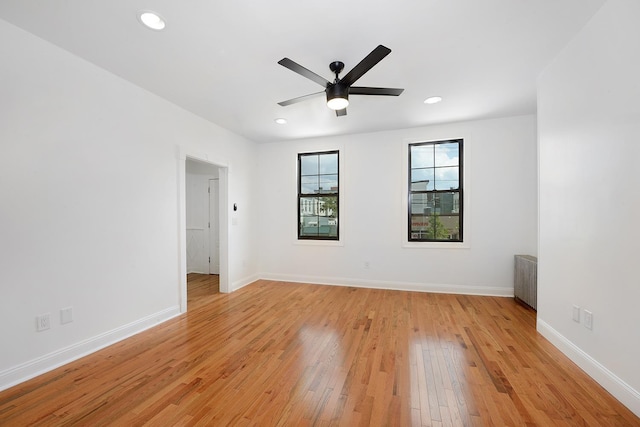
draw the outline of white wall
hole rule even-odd
[[[262,277],[284,280],[390,288],[502,295],[513,295],[513,255],[520,253],[537,254],[536,133],[533,115],[501,119],[462,123],[394,131],[260,145],[260,188],[260,245],[262,249],[260,269]],[[403,246],[407,225],[405,183],[407,141],[435,140],[457,137],[465,138],[465,191],[468,198],[464,213],[469,221],[465,229],[465,239],[471,246],[462,249],[410,248]],[[298,152],[323,150],[339,148],[342,168],[341,187],[341,245],[303,244],[296,241],[296,156]],[[371,268],[363,267],[367,260]]]
[[[635,263],[640,252],[640,197],[638,167],[640,152],[640,4],[635,0],[610,0],[540,76],[538,94],[540,207],[538,329],[631,409],[640,416],[640,370],[637,365],[640,358],[640,280]],[[572,322],[573,304],[593,312],[593,330],[586,329],[583,323]]]
[[[180,167],[184,175],[184,155],[192,152],[229,166],[229,200],[242,206],[236,226],[229,226],[229,280],[234,288],[254,279],[257,268],[257,250],[252,239],[255,234],[252,205],[254,198],[255,144],[218,127],[1,20],[0,40],[11,42],[0,43],[0,277],[0,389],[11,384],[166,319],[179,313],[181,279],[179,274],[182,245],[180,241]],[[46,332],[35,332],[35,315],[51,313],[52,328]],[[60,325],[59,309],[73,306],[74,322]]]

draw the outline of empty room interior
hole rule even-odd
[[[640,3],[636,0],[447,1],[425,0],[329,3],[276,0],[268,2],[66,1],[2,0],[0,12],[0,425],[380,425],[467,426],[539,425],[640,426],[640,279],[633,267],[640,253],[640,177],[635,172],[640,156]]]

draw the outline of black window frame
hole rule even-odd
[[[407,225],[407,236],[408,242],[449,243],[460,243],[464,242],[463,223],[464,225],[464,199],[463,194],[464,158],[463,154],[464,144],[463,138],[452,139],[433,141],[428,141],[412,143],[408,145],[408,159],[407,180],[408,184],[407,205],[408,220]],[[436,190],[435,182],[433,190],[416,190],[412,189],[412,147],[421,146],[435,146],[441,144],[449,144],[453,143],[458,143],[458,189]],[[449,213],[448,216],[458,216],[458,235],[447,239],[436,238],[413,237],[412,222],[413,216],[415,215],[412,211],[412,196],[416,194],[424,194],[431,195],[435,199],[445,193],[458,193],[458,213]],[[452,167],[450,166],[438,166],[435,162],[435,153],[433,167],[434,171],[439,167]],[[429,216],[433,217],[444,216],[435,212]]]
[[[329,151],[308,152],[298,153],[297,162],[297,236],[298,240],[307,240],[336,241],[340,240],[340,221],[339,217],[340,209],[340,154],[339,150],[327,150]],[[326,196],[335,197],[336,215],[335,214],[336,222],[336,236],[326,235],[304,235],[302,234],[301,201],[304,199],[311,199],[315,198],[319,199]],[[321,174],[318,168],[318,177],[325,175],[337,175],[337,191],[329,193],[317,193],[315,194],[302,192],[302,158],[306,156],[313,156],[330,155],[337,155],[336,174]]]

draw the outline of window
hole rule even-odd
[[[325,240],[339,240],[338,212],[339,206],[339,151],[329,151],[327,152],[305,153],[298,154],[298,239]]]
[[[463,139],[409,144],[408,241],[413,242],[463,242],[463,214],[462,179]]]

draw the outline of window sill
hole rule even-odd
[[[402,245],[403,248],[416,249],[470,249],[470,242],[412,242],[404,241]]]
[[[310,246],[320,246],[337,247],[341,247],[345,245],[342,241],[330,240],[305,240],[307,239],[301,240],[297,239],[293,241],[295,245]]]

